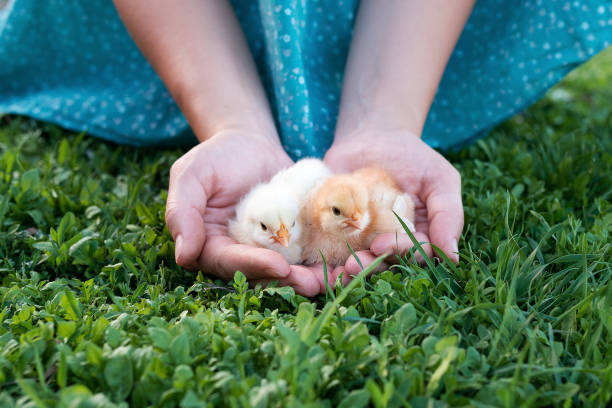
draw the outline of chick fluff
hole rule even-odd
[[[410,196],[402,192],[389,174],[381,168],[368,167],[349,174],[343,174],[330,177],[318,188],[312,191],[305,204],[302,216],[307,227],[304,233],[306,238],[302,257],[305,264],[321,262],[320,250],[329,265],[343,265],[350,255],[346,242],[356,251],[368,249],[375,236],[382,233],[393,232],[404,233],[403,228],[393,213],[394,210],[412,231],[414,231],[414,204]]]
[[[299,161],[292,166],[279,172],[268,182],[257,185],[238,203],[236,210],[236,217],[229,222],[229,228],[230,236],[240,243],[270,249],[282,254],[290,264],[301,263],[304,241],[302,221],[299,217],[300,211],[310,190],[332,175],[330,171],[319,159],[304,159]]]

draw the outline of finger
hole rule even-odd
[[[299,265],[291,265],[291,274],[289,275],[293,278],[294,285],[293,285],[297,292],[305,296],[310,297],[315,296],[321,292],[321,286],[315,275],[315,271],[310,267]]]
[[[288,276],[277,280],[280,286],[291,286],[297,294],[308,297],[313,297],[320,293],[320,284],[313,272],[309,267],[298,265],[290,265],[290,272]],[[260,279],[251,281],[253,285],[260,283],[265,287],[271,282],[277,279]]]
[[[207,196],[201,184],[194,175],[186,172],[176,164],[172,166],[165,215],[166,224],[175,242],[175,258],[178,265],[192,269],[197,268],[197,261],[201,254],[206,239],[203,217],[206,208]]]
[[[287,277],[290,273],[289,265],[282,255],[274,251],[263,248],[258,248],[240,244],[227,236],[209,236],[201,255],[200,260],[200,266],[207,272],[225,279],[231,279],[236,271],[240,271],[249,279],[275,279]]]
[[[352,255],[348,258],[344,266],[346,274],[351,275],[357,275],[363,270],[359,264],[360,262],[365,270],[369,265],[376,260],[377,256],[370,251],[357,251],[356,254],[359,260],[359,263],[356,258]],[[379,272],[383,271],[387,269],[387,265],[383,262],[372,271],[375,272]]]
[[[315,278],[319,285],[319,293],[323,294],[326,293],[326,288],[325,269],[322,263],[318,263],[307,266]],[[338,276],[339,276],[339,272],[335,273],[337,268],[332,270],[329,266],[327,269],[327,285],[333,289]]]
[[[374,255],[379,256],[388,253],[399,255],[403,255],[409,252],[414,246],[413,242],[407,234],[385,233],[377,236],[371,243],[370,250]],[[421,245],[428,257],[431,257],[433,253],[431,246],[427,244],[429,238],[424,233],[416,231],[414,236]],[[417,263],[422,263],[424,260],[419,251],[415,251],[415,255]]]
[[[335,278],[336,281],[338,276],[342,275],[342,285],[346,287],[354,278],[354,275],[351,275],[346,272],[345,267],[346,266],[339,266],[334,269],[333,274]]]
[[[464,223],[464,215],[461,196],[461,179],[459,174],[453,167],[452,170],[446,170],[441,174],[437,174],[434,180],[430,180],[431,190],[427,192],[425,199],[428,214],[429,228],[429,235],[431,242],[437,246],[453,261],[457,263],[459,259],[458,252],[458,241],[462,231]]]
[[[319,286],[319,293],[322,294],[326,293],[325,274],[325,269],[322,262],[306,266],[312,274],[316,281]],[[328,265],[327,270],[327,284],[333,288],[335,280],[335,277],[331,275],[333,271]]]

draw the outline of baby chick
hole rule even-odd
[[[240,243],[255,246],[271,249],[283,255],[290,264],[300,263],[302,259],[303,240],[302,233],[303,227],[301,221],[298,217],[307,194],[311,189],[331,175],[330,171],[319,159],[303,159],[292,166],[279,172],[267,183],[260,184],[255,187],[241,200],[236,209],[236,218],[229,222],[229,234]]]
[[[370,202],[377,208],[378,222],[375,229],[384,232],[399,232],[406,233],[393,212],[395,212],[413,233],[415,231],[414,224],[414,203],[410,196],[400,190],[395,181],[390,174],[381,168],[375,167],[367,167],[359,170],[353,173],[353,176],[359,178],[368,188]],[[387,210],[391,207],[391,211]]]
[[[393,213],[394,210],[413,231],[414,205],[412,200],[408,195],[401,192],[389,174],[382,169],[370,167],[362,169],[351,174],[338,175],[329,178],[317,189],[311,193],[304,209],[304,216],[308,229],[303,255],[304,263],[309,264],[321,261],[319,250],[321,251],[327,263],[333,266],[343,264],[351,254],[346,242],[356,251],[367,249],[376,235],[387,232],[405,232]]]
[[[292,193],[301,200],[305,199],[308,192],[319,183],[332,175],[331,171],[321,160],[313,158],[306,158],[300,160],[290,167],[277,173],[271,180],[270,184],[284,185],[288,192]]]

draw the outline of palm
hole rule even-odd
[[[228,236],[227,222],[233,215],[237,202],[255,184],[268,179],[281,168],[291,165],[291,161],[278,144],[274,144],[247,134],[232,132],[217,135],[192,149],[174,164],[171,173],[166,215],[167,224],[176,242],[176,258],[179,265],[192,269],[201,269],[225,279],[231,278],[236,270],[242,270],[248,277],[285,276],[290,268],[281,256],[271,251],[239,245]]]
[[[400,187],[413,198],[415,205],[415,237],[421,242],[432,242],[441,248],[449,256],[457,262],[456,243],[463,226],[463,215],[460,192],[460,178],[458,173],[449,162],[414,135],[407,132],[385,131],[363,132],[351,136],[350,140],[334,144],[324,159],[329,166],[336,171],[352,171],[362,167],[374,165],[383,167],[394,175]],[[409,250],[413,245],[409,237],[392,234],[382,234],[373,241],[369,251],[361,251],[357,253],[363,265],[367,265],[377,256],[387,253],[395,252],[403,253]],[[335,275],[341,272],[352,276],[362,269],[351,256],[344,267],[340,267],[335,270]],[[432,254],[431,247],[424,245],[428,255]]]

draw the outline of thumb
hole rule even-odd
[[[207,195],[202,184],[194,174],[178,167],[174,164],[171,170],[168,195],[165,216],[167,226],[175,242],[175,258],[178,265],[190,269],[197,269],[198,261],[203,249],[206,237],[203,217],[206,207]]]
[[[458,241],[462,231],[464,223],[464,215],[461,197],[461,179],[459,174],[452,166],[450,171],[444,171],[442,175],[438,174],[437,180],[433,182],[431,191],[426,195],[425,200],[429,225],[429,236],[432,243],[437,246],[455,263],[459,262],[458,249]]]

